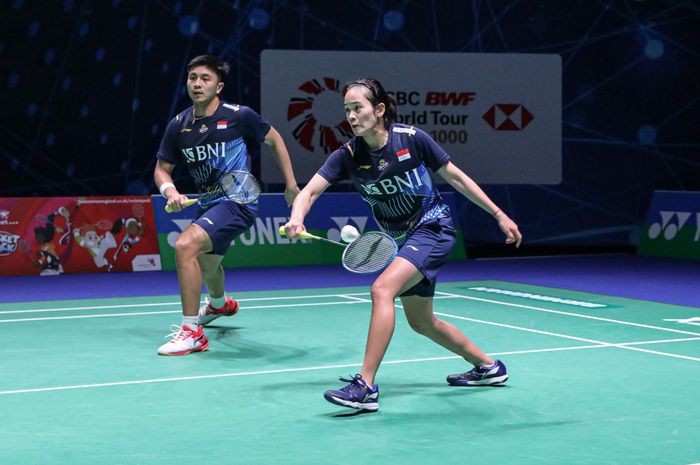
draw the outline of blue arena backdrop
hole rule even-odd
[[[278,229],[287,222],[290,211],[281,194],[262,194],[258,202],[259,215],[254,226],[234,241],[232,246],[222,263],[225,268],[333,264],[340,264],[342,249],[332,244],[310,240],[290,239],[279,234]],[[307,229],[313,234],[339,241],[341,228],[348,224],[355,226],[361,232],[379,229],[367,205],[357,193],[328,193],[320,197],[315,203],[306,219]],[[177,213],[168,213],[164,211],[165,199],[155,194],[152,198],[162,265],[164,270],[174,270],[175,266],[173,245],[181,232],[192,223],[197,212],[197,207],[192,207]],[[466,254],[463,245],[463,235],[459,225],[457,231],[457,245],[450,256],[451,260],[466,259]],[[456,225],[460,224],[456,216],[455,195],[451,193],[442,193],[443,198],[452,211]]]

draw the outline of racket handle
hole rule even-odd
[[[305,231],[299,234],[299,237],[303,239],[313,239],[322,240],[324,239],[314,235],[313,235]],[[278,230],[280,234],[281,235],[286,237],[286,232],[283,226],[280,226]]]
[[[299,238],[304,239],[310,239],[317,240],[330,243],[344,247],[348,244],[342,243],[308,233],[307,231],[304,231],[299,234]],[[279,230],[280,235],[286,236],[286,231],[285,233],[284,227],[280,227]]]
[[[188,199],[187,201],[182,204],[184,208],[188,207],[196,203],[197,203],[197,199]],[[171,206],[170,205],[166,205],[165,207],[165,211],[169,213],[172,213],[173,211]]]

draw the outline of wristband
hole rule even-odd
[[[165,191],[169,188],[175,188],[175,186],[173,183],[169,182],[165,182],[160,185],[159,190],[162,196],[166,198]]]
[[[492,215],[494,218],[501,212],[503,211],[501,209],[497,209]]]

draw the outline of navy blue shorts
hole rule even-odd
[[[440,269],[450,254],[456,242],[456,231],[451,218],[443,217],[427,223],[420,226],[410,235],[408,239],[398,251],[398,256],[403,258],[410,262],[423,274],[424,278],[418,283],[401,294],[400,297],[415,296],[430,297],[434,296],[436,280]]]
[[[254,212],[246,206],[240,205],[230,201],[225,201],[216,204],[207,210],[200,209],[198,218],[193,222],[206,231],[212,241],[213,249],[209,254],[224,255],[230,247],[232,241],[248,229],[254,224],[256,216]]]

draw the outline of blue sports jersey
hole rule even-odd
[[[362,197],[371,207],[376,221],[384,231],[396,239],[399,244],[403,244],[412,231],[425,222],[449,215],[448,207],[443,201],[433,184],[428,168],[435,172],[450,161],[450,157],[433,139],[420,129],[402,124],[391,124],[387,143],[381,150],[371,151],[361,137],[355,137],[331,154],[317,173],[329,182],[334,183],[347,179],[351,180]]]
[[[195,119],[192,106],[177,115],[171,120],[166,129],[157,154],[158,158],[174,165],[184,160],[201,196],[200,203],[204,209],[225,199],[217,188],[217,181],[221,174],[232,171],[242,171],[249,172],[249,157],[260,155],[260,145],[272,126],[250,107],[226,103],[222,101],[214,113],[207,117]],[[255,209],[257,202],[247,205]]]

